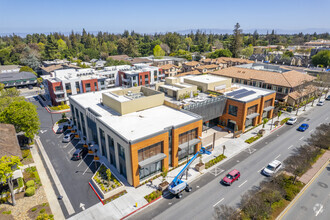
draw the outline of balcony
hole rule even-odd
[[[58,98],[55,98],[55,101],[58,102],[58,103],[63,101],[64,102],[68,100],[68,98],[66,97],[62,97]]]
[[[54,93],[55,95],[60,94],[64,94],[64,90],[55,90]]]
[[[159,77],[165,77],[165,74],[161,74],[159,75],[157,76]]]
[[[122,78],[122,81],[128,83],[126,82],[130,82],[130,79],[128,79]]]

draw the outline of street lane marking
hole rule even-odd
[[[238,186],[239,188],[247,182],[247,180],[245,180],[242,184]]]
[[[317,216],[321,213],[323,212],[323,205],[318,203],[314,205],[316,206],[313,207],[314,213],[315,211],[315,216]]]
[[[305,137],[303,135],[299,140],[301,140]]]
[[[292,148],[293,146],[292,144],[288,149]]]
[[[259,173],[266,167],[262,167],[261,169],[256,172]]]
[[[275,159],[275,160],[281,156],[281,154],[279,154]]]
[[[214,207],[218,205],[218,204],[224,200],[224,198],[223,198],[215,204],[212,206]]]

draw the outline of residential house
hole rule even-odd
[[[182,65],[184,72],[187,72],[191,71],[196,70],[196,68],[200,66],[200,63],[196,61],[191,61],[189,62],[183,63]]]

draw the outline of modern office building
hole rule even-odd
[[[128,183],[136,187],[143,181],[162,171],[163,168],[167,169],[178,166],[179,162],[186,160],[187,157],[197,152],[200,147],[200,141],[197,137],[201,136],[202,128],[202,118],[198,115],[187,111],[175,109],[164,105],[164,93],[145,87],[138,86],[124,89],[122,88],[115,88],[102,91],[87,93],[69,97],[73,121],[82,138],[86,137],[87,141],[93,143],[94,148],[98,149],[97,153],[108,163],[113,165],[119,172],[123,176],[127,179]]]

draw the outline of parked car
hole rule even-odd
[[[233,170],[226,175],[222,180],[222,183],[226,185],[231,185],[232,183],[240,178],[240,172],[237,170],[235,169]]]
[[[296,130],[301,131],[303,132],[309,128],[309,125],[304,123],[305,124],[300,125],[300,127]]]
[[[286,123],[289,125],[293,125],[295,122],[296,124],[297,118],[295,117],[293,117],[289,119]]]
[[[30,90],[34,88],[32,87],[34,86],[30,85],[28,87]]]
[[[78,160],[82,159],[83,155],[83,150],[82,149],[78,149],[73,153],[72,160]]]
[[[317,106],[323,106],[324,105],[324,101],[319,101],[317,104]]]
[[[263,169],[262,173],[267,176],[271,176],[275,174],[282,166],[282,163],[280,161],[276,160],[275,160],[270,163]]]
[[[330,100],[330,95],[328,95],[326,99],[326,100]]]
[[[64,132],[64,131],[63,127],[59,127],[56,132],[58,134],[60,134]]]
[[[75,134],[73,133],[69,134],[66,134],[63,138],[62,142],[64,143],[68,143],[69,142],[73,139]]]

